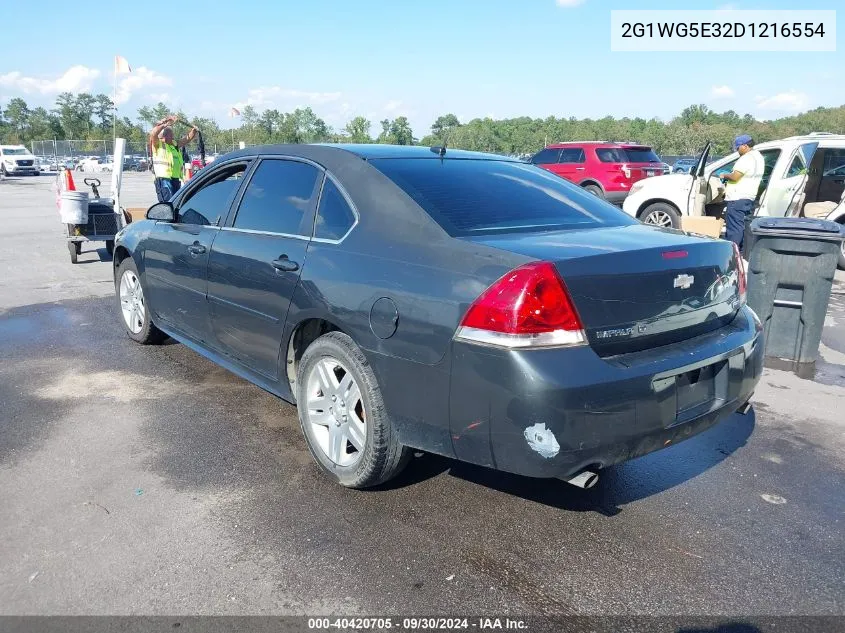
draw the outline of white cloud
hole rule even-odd
[[[734,90],[730,86],[726,85],[719,86],[713,86],[711,90],[711,96],[715,98],[729,98],[734,96]]]
[[[312,92],[295,89],[289,89],[278,86],[269,86],[249,89],[247,99],[236,103],[235,107],[240,108],[250,105],[254,107],[278,107],[286,105],[302,106],[307,105],[321,105],[339,100],[343,94],[339,92]]]
[[[570,8],[578,6],[584,3],[586,0],[556,0],[556,4],[561,7]]]
[[[115,101],[119,105],[126,102],[137,92],[145,88],[164,87],[172,86],[173,82],[171,78],[143,66],[133,70],[130,74],[123,76],[118,82]]]
[[[790,111],[800,111],[806,109],[809,103],[809,98],[806,94],[792,90],[788,92],[779,93],[769,97],[756,96],[757,108],[761,110]]]
[[[398,100],[390,100],[383,106],[383,110],[388,113],[393,113],[397,111],[402,105],[402,101]]]
[[[13,89],[25,94],[31,94],[35,93],[44,95],[55,94],[62,92],[86,92],[91,90],[95,81],[101,74],[99,70],[80,65],[76,65],[71,67],[60,76],[54,79],[49,79],[25,76],[18,71],[13,71],[0,76],[0,86]]]
[[[166,103],[173,101],[173,97],[167,92],[163,92],[159,93],[149,93],[147,96],[150,101]]]

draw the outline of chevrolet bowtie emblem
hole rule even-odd
[[[673,284],[674,288],[687,289],[691,287],[694,282],[694,278],[692,275],[684,274],[680,274],[674,278]]]

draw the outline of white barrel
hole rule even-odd
[[[62,191],[61,195],[60,214],[62,222],[67,224],[84,225],[88,223],[88,193],[77,191]]]

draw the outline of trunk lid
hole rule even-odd
[[[554,263],[564,281],[583,323],[589,343],[600,356],[608,356],[658,347],[696,336],[720,328],[732,321],[739,307],[738,270],[732,245],[726,241],[694,237],[678,232],[642,225],[537,234],[513,234],[466,238],[486,245]]]

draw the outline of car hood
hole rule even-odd
[[[691,179],[689,174],[681,173],[675,173],[671,174],[661,175],[652,177],[644,181],[643,188],[652,187],[664,187],[683,188],[688,186]]]

